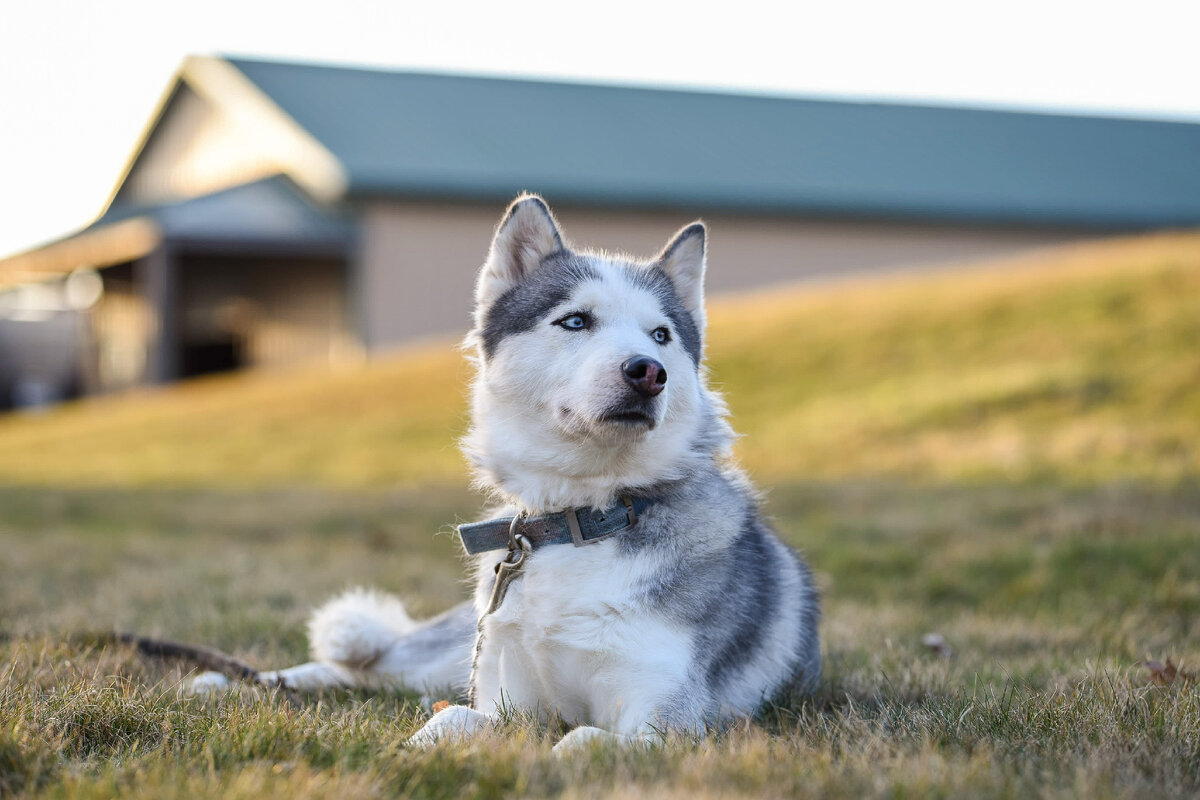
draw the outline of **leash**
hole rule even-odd
[[[619,504],[603,510],[569,508],[562,512],[532,517],[519,512],[516,516],[458,526],[460,536],[468,555],[507,547],[507,552],[495,566],[495,578],[487,607],[479,618],[467,698],[468,706],[474,709],[476,700],[476,677],[484,639],[484,623],[503,603],[509,587],[520,575],[535,543],[539,546],[571,543],[577,548],[602,541],[635,525],[644,511],[655,501],[623,495]],[[504,539],[499,538],[499,531],[504,531]]]
[[[260,671],[248,663],[212,647],[188,644],[123,632],[101,632],[72,635],[69,639],[102,645],[115,644],[132,647],[142,655],[163,660],[178,660],[191,663],[206,669],[222,673],[229,678],[278,692],[288,704],[295,708],[305,707],[297,692],[280,679],[270,682],[262,680]]]
[[[467,696],[468,707],[474,708],[476,699],[476,678],[484,637],[484,624],[487,618],[499,608],[503,601],[509,586],[519,575],[529,554],[532,553],[532,544],[526,535],[515,532],[524,515],[519,514],[512,518],[509,527],[508,553],[495,566],[495,577],[488,605],[479,618]]]

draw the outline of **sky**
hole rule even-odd
[[[871,1],[740,0],[736,3],[576,2],[434,2],[219,0],[186,3],[169,0],[7,0],[0,15],[0,258],[84,226],[99,214],[175,69],[187,54],[227,54],[435,71],[722,89],[802,96],[902,101],[1200,120],[1200,68],[1197,61],[1200,0],[1140,0],[1136,3],[1099,0],[937,0]]]

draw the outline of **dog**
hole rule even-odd
[[[316,611],[308,625],[313,662],[257,676],[259,681],[307,692],[325,687],[398,685],[418,691],[438,687],[467,691],[468,703],[440,709],[409,741],[415,747],[471,737],[513,709],[576,726],[554,748],[561,754],[598,739],[629,743],[656,741],[669,732],[696,734],[753,712],[786,686],[810,691],[820,674],[818,596],[805,561],[778,539],[760,513],[757,493],[731,460],[726,406],[707,383],[704,364],[706,228],[700,221],[680,229],[649,262],[570,247],[546,202],[536,195],[521,195],[510,205],[499,223],[476,284],[474,326],[465,343],[475,354],[471,426],[462,444],[479,486],[498,503],[488,520],[459,528],[474,574],[474,598],[429,621],[413,622],[396,598],[356,589]],[[224,681],[210,673],[196,679],[200,690]]]

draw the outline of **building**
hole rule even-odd
[[[739,289],[827,274],[980,258],[1119,231],[1200,223],[1200,124],[787,98],[367,70],[197,56],[183,62],[98,221],[73,235],[0,261],[0,288],[23,287],[0,295],[0,401],[105,391],[244,366],[266,366],[376,352],[417,337],[466,330],[472,282],[503,204],[522,189],[541,192],[554,204],[568,234],[586,243],[652,254],[679,225],[701,215],[712,225],[710,290]]]

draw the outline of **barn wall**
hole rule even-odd
[[[791,282],[808,278],[985,259],[1094,236],[1077,231],[977,226],[942,226],[916,223],[809,220],[706,214],[710,235],[708,289],[716,293]],[[463,332],[468,328],[473,282],[503,208],[499,205],[434,202],[378,202],[364,209],[356,294],[362,335],[369,349],[379,349],[419,336]],[[554,208],[566,235],[580,245],[612,249],[647,257],[660,249],[677,229],[693,219],[685,213],[654,211],[614,211],[566,206]]]

